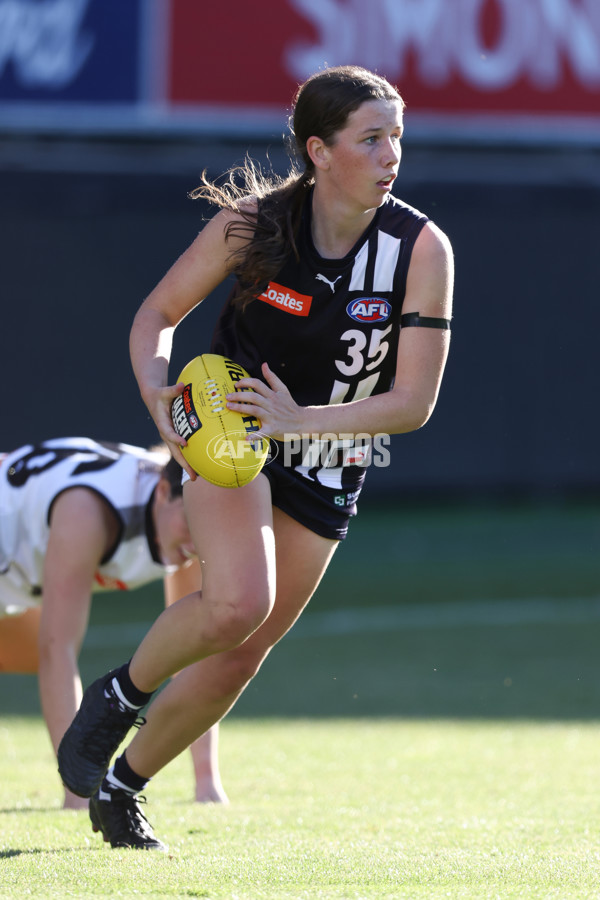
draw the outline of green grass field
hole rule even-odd
[[[175,761],[148,786],[148,817],[170,848],[169,855],[110,850],[90,829],[86,813],[61,811],[57,772],[39,711],[35,678],[5,675],[0,682],[0,897],[197,897],[233,900],[317,900],[333,898],[600,898],[600,661],[600,597],[597,556],[600,516],[596,506],[551,505],[492,508],[478,506],[362,511],[305,616],[274,652],[222,728],[221,765],[230,807],[206,807],[192,803],[192,771],[188,753]],[[125,659],[161,605],[159,590],[97,599],[81,663],[85,681]]]

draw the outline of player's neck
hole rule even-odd
[[[312,240],[316,250],[324,258],[339,259],[347,255],[370,224],[376,213],[376,209],[362,210],[350,209],[334,199],[327,199],[314,195],[313,200],[311,227]]]

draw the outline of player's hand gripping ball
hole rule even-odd
[[[239,380],[249,375],[244,368],[228,358],[213,354],[203,354],[190,361],[181,372],[178,381],[185,383],[185,389],[173,402],[171,410],[174,428],[187,442],[187,446],[181,448],[184,457],[197,474],[211,483],[224,487],[239,487],[249,483],[261,470],[269,454],[269,440],[258,434],[262,424],[258,418],[227,409],[226,395],[235,391]],[[250,442],[246,438],[256,434],[256,438]]]

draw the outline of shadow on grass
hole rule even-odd
[[[29,848],[27,849],[12,849],[0,852],[0,859],[7,859],[22,856],[44,854],[55,855],[63,853],[65,850],[41,848]]]
[[[80,851],[87,855],[96,848],[92,846],[87,847],[41,848],[11,849],[0,851],[0,860],[5,859],[16,858],[22,856],[34,856],[43,854],[45,856],[63,856],[66,854],[72,854]]]
[[[56,813],[59,809],[56,807],[38,807],[29,806],[25,807],[0,807],[0,814],[4,813],[14,815],[14,814],[21,815],[25,814]]]

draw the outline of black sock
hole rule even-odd
[[[116,759],[114,764],[107,773],[102,783],[100,790],[100,799],[109,799],[102,796],[104,794],[109,795],[114,792],[120,790],[130,794],[137,794],[147,785],[150,779],[144,778],[132,770],[126,759],[125,753],[124,753]]]
[[[144,692],[138,689],[133,683],[129,674],[129,662],[122,666],[115,674],[112,679],[112,685],[119,699],[127,705],[135,709],[139,709],[149,702],[154,692]]]

